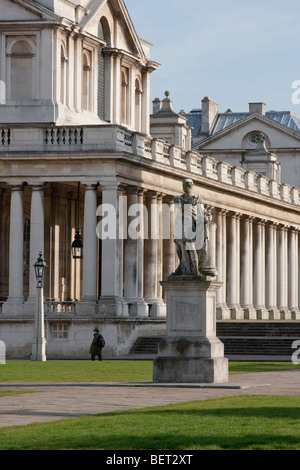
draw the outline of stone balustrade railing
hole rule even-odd
[[[61,315],[70,314],[76,314],[76,302],[70,301],[45,301],[45,313],[46,315],[53,314]]]
[[[235,167],[225,162],[219,162],[211,157],[205,156],[193,151],[186,152],[182,148],[170,144],[160,139],[151,139],[145,135],[130,131],[122,126],[112,125],[100,125],[98,126],[51,126],[47,127],[43,126],[28,129],[23,126],[19,126],[7,128],[0,128],[0,158],[2,153],[27,151],[40,152],[82,152],[86,151],[97,152],[126,152],[155,161],[159,163],[190,172],[196,175],[201,175],[213,180],[239,188],[247,190],[285,202],[300,206],[300,189],[271,180],[262,175],[245,170],[240,167]]]

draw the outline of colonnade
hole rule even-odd
[[[294,226],[244,214],[223,210],[216,210],[217,226],[217,255],[218,279],[222,284],[217,294],[218,319],[299,319],[299,228]]]
[[[77,311],[84,315],[94,313],[109,317],[164,317],[166,312],[162,288],[160,282],[175,270],[177,261],[172,231],[174,223],[173,196],[136,186],[125,185],[113,179],[103,178],[99,184],[82,184],[84,200],[82,205],[83,241],[83,257],[76,281],[81,284],[73,291],[80,292],[78,296]],[[267,219],[214,207],[213,214],[217,227],[215,256],[218,273],[217,280],[222,284],[217,293],[217,319],[300,319],[299,310],[300,295],[299,286],[299,227]],[[22,305],[22,313],[30,312],[36,295],[36,282],[33,266],[40,251],[45,249],[45,229],[44,184],[31,184],[30,247],[30,271],[28,296],[24,302],[23,281],[23,234],[24,222],[23,185],[11,185],[10,208],[8,296],[1,311],[10,314],[19,312],[18,306]],[[100,216],[105,214],[99,211],[99,207],[115,207],[116,237],[99,237],[98,226]],[[169,236],[163,236],[163,206],[170,209],[168,213]],[[128,236],[128,229],[132,222],[139,233],[136,237]],[[58,241],[54,248],[57,257],[62,256]],[[74,225],[74,217],[70,216],[65,223]],[[66,263],[72,264],[71,253],[67,253]],[[66,271],[74,278],[74,266]],[[140,212],[129,208],[144,207]],[[48,282],[56,282],[54,277]],[[54,260],[45,260],[51,264]]]

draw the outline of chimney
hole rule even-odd
[[[262,102],[256,102],[252,103],[249,103],[249,113],[251,114],[256,113],[262,116],[265,116],[266,112],[266,104]]]
[[[202,101],[202,113],[201,134],[203,134],[208,135],[210,132],[212,128],[216,118],[218,114],[218,104],[213,100],[208,97],[205,97]]]
[[[162,100],[158,98],[154,98],[156,99],[152,101],[153,105],[153,114],[156,114],[161,110],[162,106]]]

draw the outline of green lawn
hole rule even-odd
[[[235,396],[231,397],[204,400],[160,407],[102,414],[97,416],[62,420],[50,423],[0,428],[0,450],[44,450],[85,450],[197,450],[230,450],[279,449],[300,450],[300,397],[252,396]],[[152,381],[152,361],[48,361],[44,363],[25,361],[9,361],[4,365],[0,365],[0,383],[17,382],[117,382],[143,382]],[[293,369],[300,369],[291,363],[235,363],[229,363],[230,374],[241,373]],[[16,392],[1,391],[0,401],[5,394]]]
[[[300,450],[300,397],[235,396],[166,406],[139,410],[109,413],[97,416],[63,420],[55,422],[0,429],[0,449],[13,450],[128,450],[262,450],[281,449]]]
[[[5,364],[0,366],[0,383],[7,382],[143,382],[152,381],[152,361],[122,361],[114,360],[112,361],[48,361],[44,362],[22,361],[9,361]],[[277,363],[267,362],[263,363],[229,362],[229,368],[230,374],[276,370],[299,369],[299,365],[294,365],[291,363]]]

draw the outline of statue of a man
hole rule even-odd
[[[180,263],[174,274],[177,275],[203,275],[202,268],[205,261],[207,252],[206,247],[207,235],[206,224],[211,221],[211,214],[205,211],[204,205],[200,196],[192,194],[193,182],[190,178],[183,180],[183,187],[184,193],[180,196],[174,197],[175,209],[175,231],[174,238]]]

